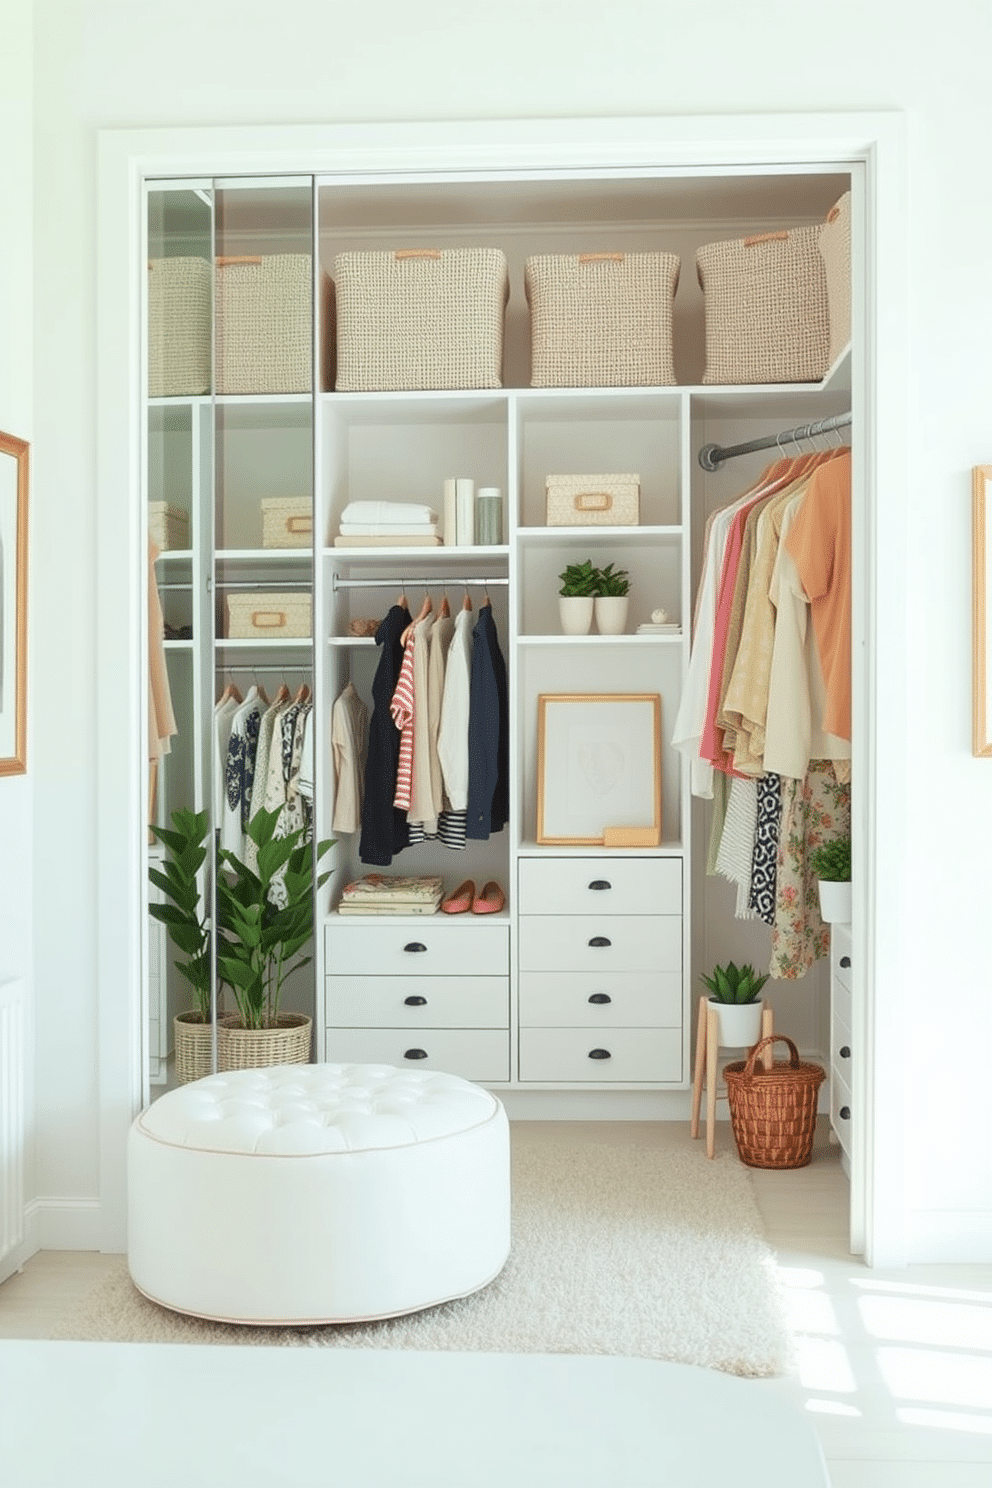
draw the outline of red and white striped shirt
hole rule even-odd
[[[391,715],[401,734],[393,805],[399,809],[408,810],[410,806],[413,768],[414,721],[413,661],[416,630],[411,629],[405,645],[404,655],[399,675],[390,706]]]

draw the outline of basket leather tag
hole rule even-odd
[[[600,252],[598,253],[584,253],[578,255],[578,262],[582,264],[586,263],[607,261],[614,262],[623,262],[625,255],[621,252]]]
[[[292,516],[287,519],[287,531],[291,533],[301,533],[310,534],[312,531],[312,519],[308,516]]]
[[[405,249],[403,250],[395,250],[394,256],[396,261],[400,261],[408,259],[429,259],[438,260],[441,256],[440,250],[432,249]]]
[[[217,256],[215,261],[218,267],[223,267],[235,265],[261,265],[262,261],[262,256],[255,256],[248,255],[244,256]]]
[[[606,511],[610,509],[613,503],[613,498],[611,494],[606,492],[589,492],[577,494],[574,498],[574,508],[578,511]]]
[[[286,612],[268,611],[257,611],[252,613],[252,623],[255,628],[283,628],[286,623]]]
[[[745,237],[743,240],[743,246],[748,247],[767,242],[776,241],[787,241],[789,236],[788,231],[779,231]]]

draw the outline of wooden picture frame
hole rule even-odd
[[[555,845],[597,845],[611,847],[658,846],[661,840],[661,699],[659,694],[541,694],[538,699],[537,843]]]
[[[972,752],[975,757],[992,758],[992,651],[990,647],[989,627],[992,617],[992,533],[988,519],[989,509],[992,504],[992,465],[974,466],[972,471],[973,663],[973,733]]]
[[[26,774],[28,520],[29,442],[9,434],[0,433],[0,775]]]

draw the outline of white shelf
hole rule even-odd
[[[682,525],[667,525],[651,526],[635,524],[621,526],[555,526],[521,527],[516,530],[518,538],[530,542],[560,543],[564,541],[577,541],[585,543],[593,539],[625,539],[664,538],[677,539],[683,537]]]
[[[681,644],[683,638],[682,634],[662,635],[640,635],[630,632],[617,635],[602,635],[594,633],[580,636],[559,634],[537,635],[518,634],[517,641],[521,646],[532,646],[617,645],[662,645]]]
[[[281,651],[291,648],[303,648],[312,649],[313,643],[312,638],[252,639],[248,638],[242,639],[225,637],[215,639],[216,649],[249,649],[253,651],[268,652]]]
[[[214,554],[217,563],[245,563],[257,566],[272,563],[283,565],[310,567],[312,563],[312,550],[308,548],[298,548],[284,549],[269,548],[265,549],[217,549]]]
[[[356,559],[366,562],[373,562],[383,559],[414,562],[426,559],[432,562],[449,562],[462,561],[487,562],[493,558],[508,557],[509,546],[443,546],[430,546],[376,547],[328,547],[323,550],[325,558],[331,558],[340,563]]]

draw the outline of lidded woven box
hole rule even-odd
[[[150,259],[148,266],[148,395],[154,397],[203,395],[210,391],[211,373],[211,329],[212,269],[208,261],[197,256]]]
[[[505,307],[508,299],[507,256],[499,249],[402,249],[393,251],[347,252],[334,256],[334,279],[336,310],[337,391],[484,389],[501,387]]]
[[[151,501],[148,505],[148,534],[160,552],[188,549],[190,545],[189,524],[189,517],[186,512],[171,505],[164,501]]]
[[[287,497],[263,498],[261,502],[263,526],[262,544],[264,548],[308,548],[312,545],[313,529],[312,507],[310,497]]]
[[[640,478],[638,474],[568,474],[564,475],[549,475],[546,480],[546,525],[551,526],[613,526],[636,525],[639,521],[639,496]]]
[[[673,307],[681,260],[674,254],[603,252],[528,257],[525,266],[525,290],[531,317],[531,386],[544,387],[673,385],[676,381],[673,356]]]
[[[216,387],[219,394],[258,394],[310,392],[312,384],[312,259],[303,253],[259,256],[223,256],[216,259]]]
[[[851,194],[849,190],[832,206],[819,230],[819,249],[823,261],[826,279],[829,325],[828,366],[832,366],[849,344],[851,337]]]
[[[311,595],[307,592],[249,591],[244,593],[226,596],[227,618],[227,637],[237,639],[256,639],[310,638],[312,634],[312,608]]]
[[[826,275],[819,245],[819,225],[759,234],[701,246],[696,253],[697,273],[704,297],[706,355],[703,383],[709,385],[821,381],[829,366],[829,322]]]

